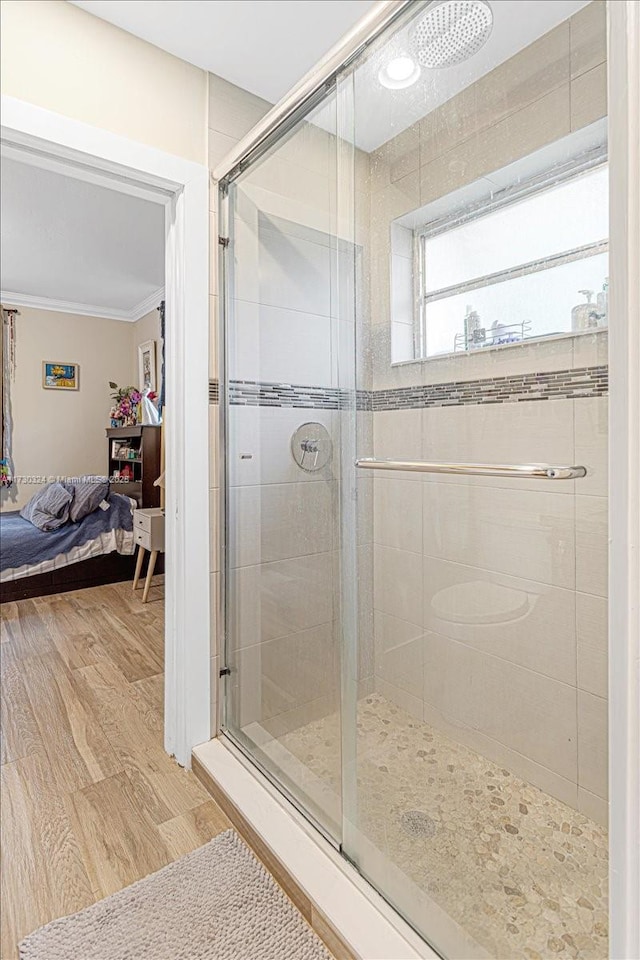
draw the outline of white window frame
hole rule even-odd
[[[435,237],[564,183],[568,183],[587,172],[608,165],[606,147],[598,148],[549,171],[503,190],[471,206],[425,225],[414,231],[414,276],[416,280],[416,320],[415,337],[416,359],[429,360],[450,354],[427,355],[428,329],[427,307],[430,303],[489,286],[511,279],[544,271],[560,265],[600,254],[609,251],[609,238],[587,244],[508,268],[473,278],[431,291],[426,291],[427,242]],[[546,339],[548,335],[534,335],[502,346],[517,346],[524,342]],[[466,346],[459,350],[453,349],[450,353],[465,353],[470,349]],[[489,343],[477,349],[490,349],[493,345]],[[563,336],[576,335],[568,330]]]

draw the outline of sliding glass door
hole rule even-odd
[[[339,72],[329,89],[221,187],[227,213],[224,410],[226,435],[225,573],[226,651],[224,730],[319,827],[438,952],[450,958],[607,957],[607,456],[608,192],[605,4],[536,2],[410,3],[386,32]]]
[[[351,140],[338,145],[337,96],[335,89],[222,191],[228,208],[229,243],[225,253],[227,284],[225,415],[226,421],[226,663],[230,673],[226,682],[225,721],[226,730],[336,843],[340,842],[342,811],[341,728],[341,660],[343,617],[341,536],[348,516],[340,477],[346,443],[354,443],[349,424],[354,417],[353,334],[353,247],[349,209],[343,206],[353,176]],[[323,730],[320,751],[315,743],[318,730]],[[349,459],[353,471],[354,446]],[[340,189],[340,178],[350,181]]]

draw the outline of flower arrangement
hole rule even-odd
[[[112,395],[113,405],[110,412],[110,418],[112,421],[118,421],[125,426],[132,426],[136,424],[138,420],[139,410],[142,395],[138,388],[132,386],[120,387],[114,382],[110,381],[109,384],[110,388],[115,391]]]
[[[12,478],[10,472],[9,461],[7,457],[0,460],[0,486],[5,487],[10,487],[12,484]]]

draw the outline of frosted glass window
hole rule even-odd
[[[547,187],[498,209],[478,214],[475,218],[430,237],[428,229],[422,235],[421,268],[423,339],[423,353],[426,357],[460,350],[479,349],[529,339],[584,330],[607,325],[608,277],[608,166],[603,165],[551,187]]]

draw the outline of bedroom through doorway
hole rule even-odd
[[[139,649],[122,667],[129,681],[157,677],[161,704],[164,636],[165,374],[165,194],[139,190],[116,177],[98,182],[77,164],[25,147],[3,143],[1,181],[2,221],[1,301],[2,305],[2,447],[0,600],[4,603],[24,602],[30,613],[49,617],[54,629],[63,634],[70,621],[101,645],[126,641]],[[97,623],[105,624],[105,634],[96,637]]]

